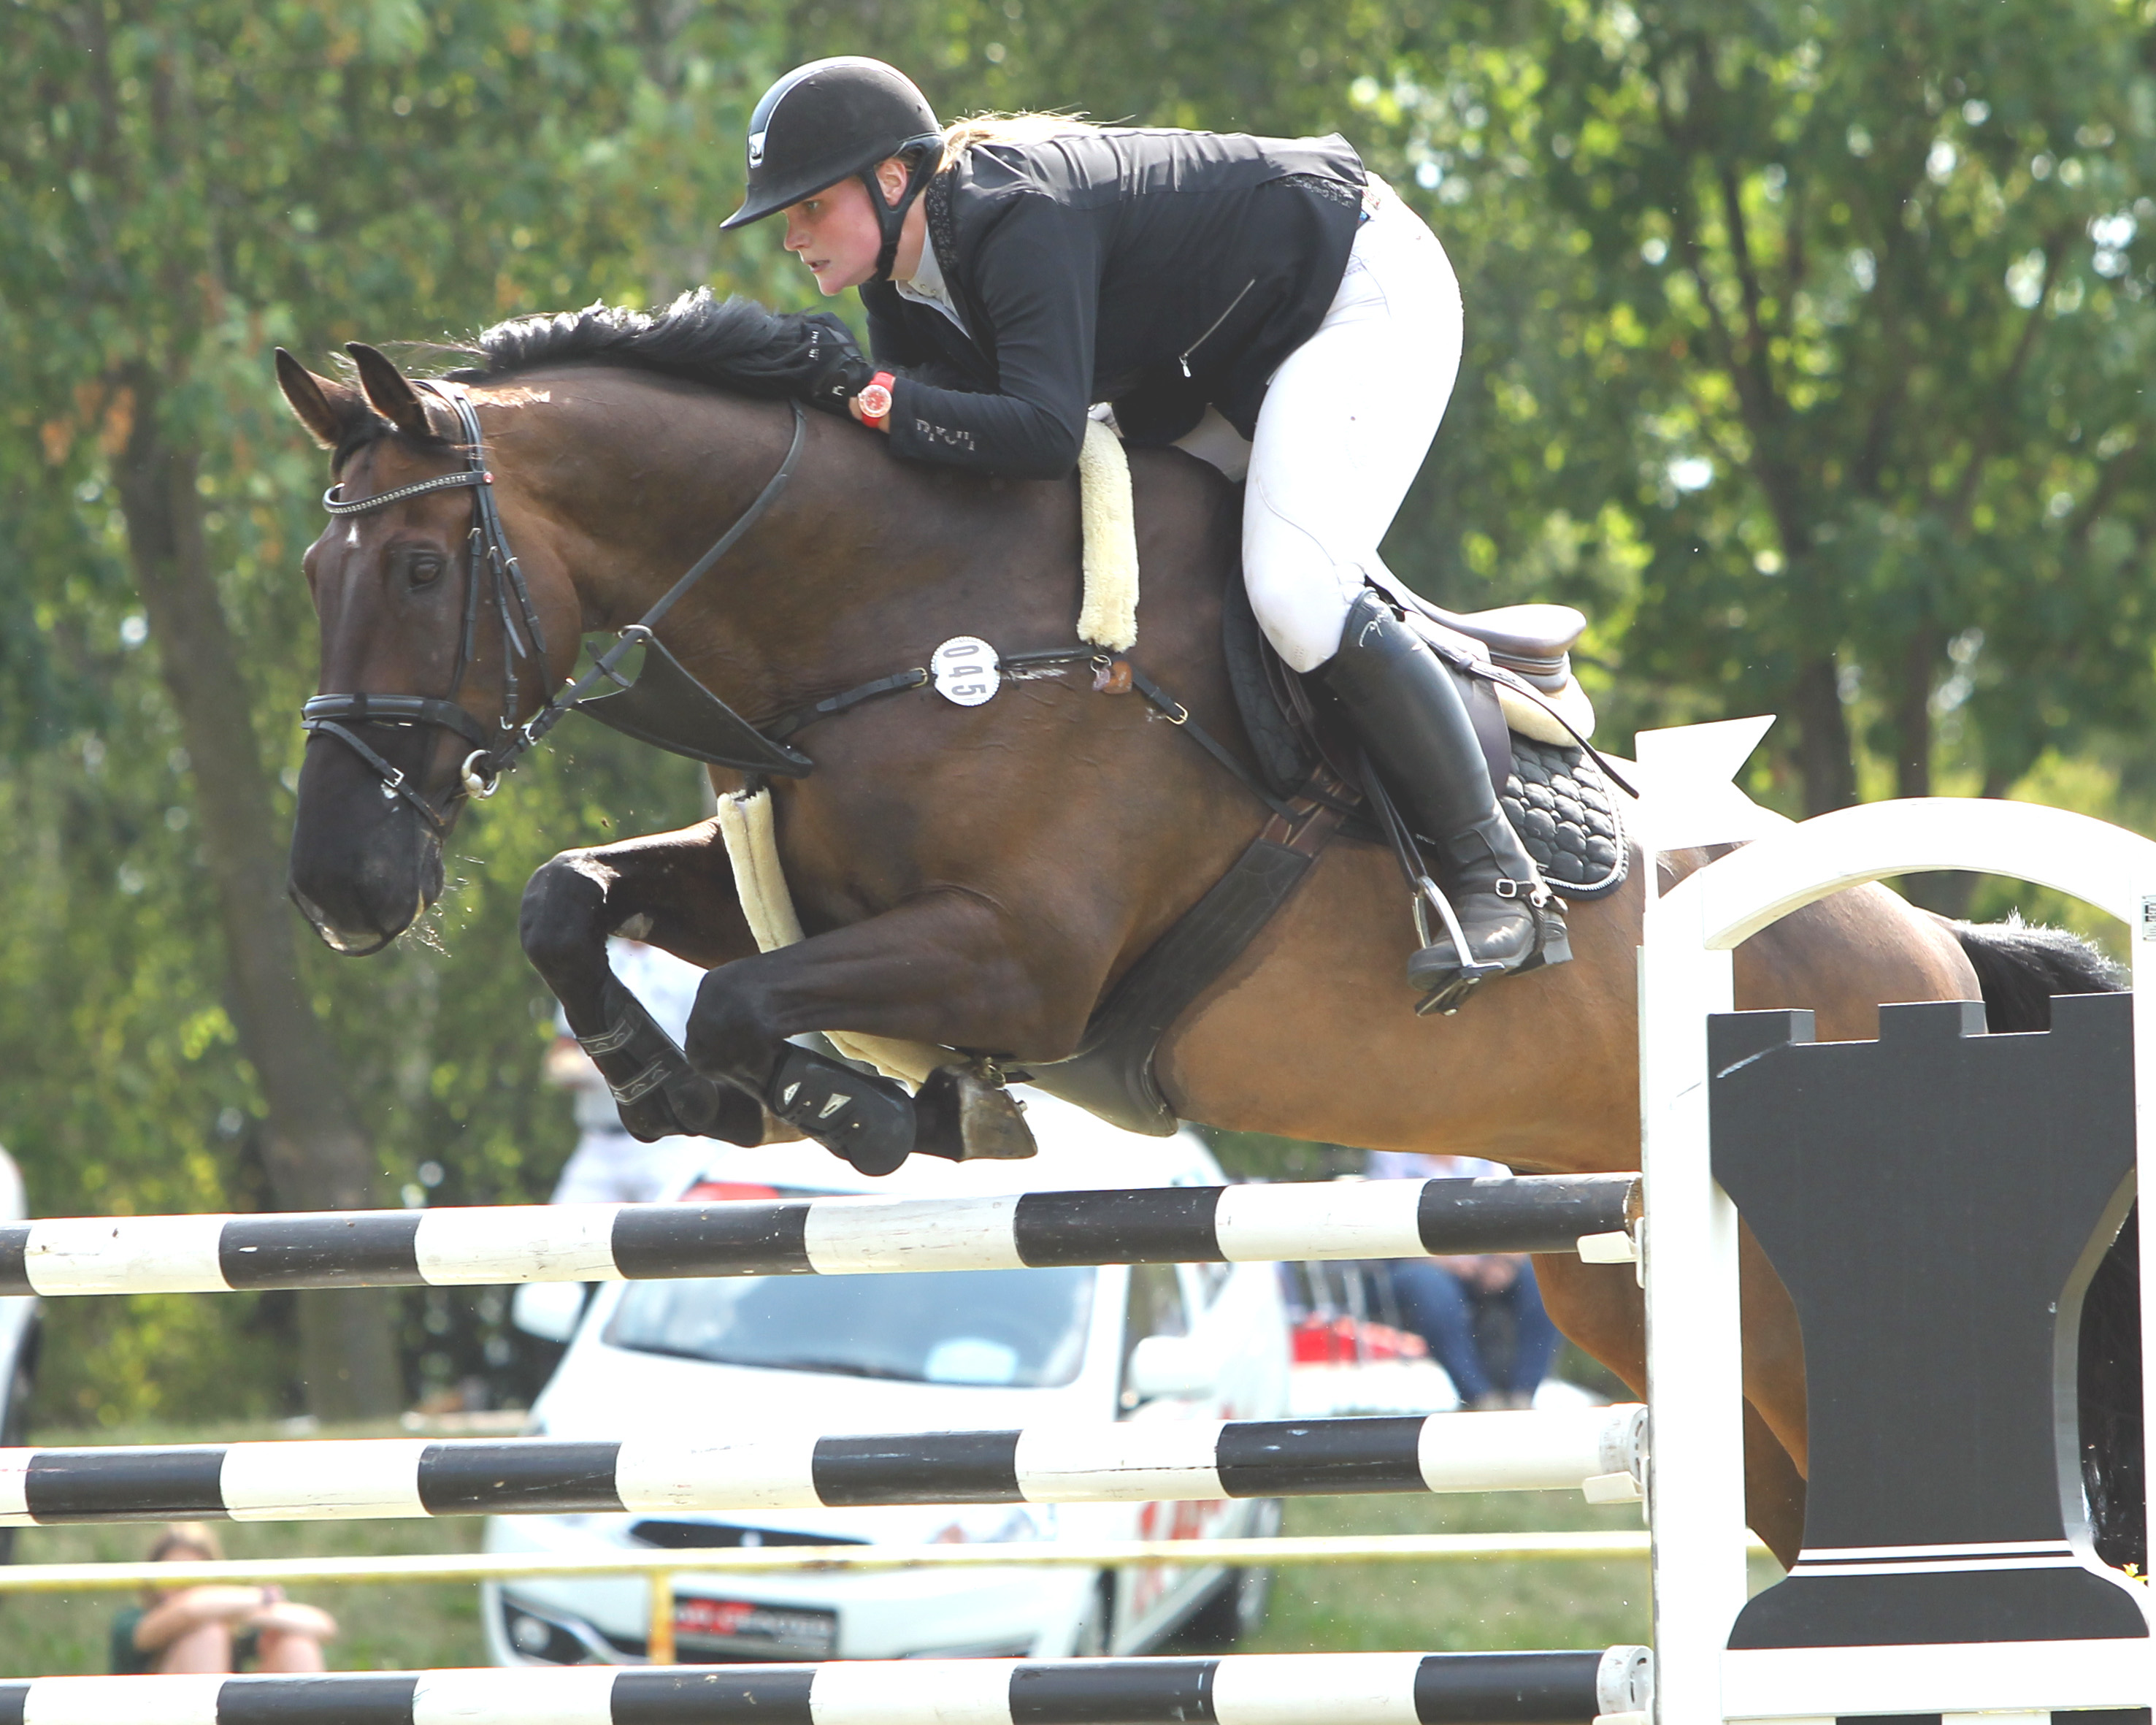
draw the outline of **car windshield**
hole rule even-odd
[[[639,1282],[629,1287],[605,1333],[613,1346],[725,1364],[914,1382],[1015,1388],[1048,1388],[1071,1383],[1081,1367],[1097,1274],[1092,1269],[1056,1268],[860,1275],[759,1277]]]

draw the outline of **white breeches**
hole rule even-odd
[[[1440,241],[1397,194],[1387,193],[1358,232],[1340,289],[1319,329],[1274,373],[1250,446],[1242,551],[1247,590],[1257,619],[1277,651],[1296,671],[1311,671],[1334,656],[1348,610],[1367,575],[1385,585],[1394,583],[1377,548],[1426,456],[1454,385],[1461,355],[1463,321],[1458,283]],[[1185,446],[1231,429],[1211,414]],[[1225,467],[1209,446],[1192,450]]]

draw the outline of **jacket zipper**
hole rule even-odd
[[[1225,322],[1255,285],[1255,278],[1251,278],[1229,306],[1178,358],[1183,377],[1191,378],[1190,358]]]

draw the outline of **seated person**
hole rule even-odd
[[[1390,1280],[1406,1326],[1422,1337],[1430,1354],[1450,1376],[1464,1407],[1481,1410],[1528,1408],[1556,1352],[1558,1335],[1545,1311],[1527,1254],[1402,1259],[1390,1264]],[[1368,1173],[1379,1178],[1472,1178],[1507,1176],[1509,1169],[1478,1158],[1375,1152],[1370,1156]],[[1484,1355],[1477,1323],[1496,1307],[1510,1315],[1512,1338],[1510,1357],[1496,1372]]]
[[[321,1644],[337,1633],[334,1619],[318,1608],[288,1601],[277,1587],[209,1584],[171,1590],[146,1589],[145,1604],[116,1613],[111,1629],[110,1666],[115,1674],[231,1673],[247,1662],[263,1673],[311,1673],[326,1670]],[[170,1523],[150,1551],[149,1561],[218,1561],[222,1555],[213,1532],[201,1522]]]

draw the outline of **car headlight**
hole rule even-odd
[[[504,1636],[511,1646],[526,1658],[554,1665],[572,1666],[596,1662],[593,1648],[567,1625],[529,1610],[506,1597],[501,1601],[501,1622]]]
[[[1054,1506],[1020,1505],[983,1506],[959,1510],[932,1537],[931,1543],[945,1544],[1011,1542],[1054,1538],[1057,1524]]]

